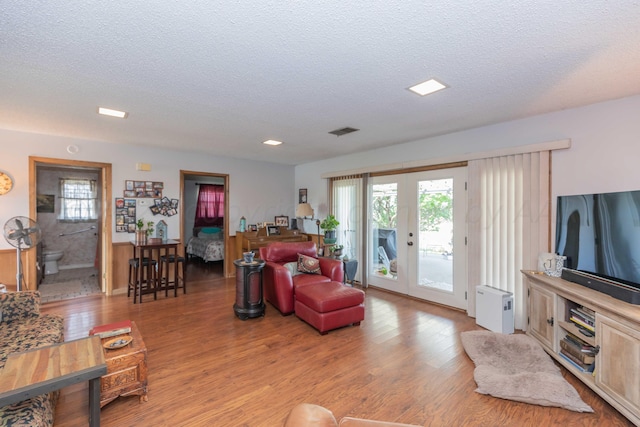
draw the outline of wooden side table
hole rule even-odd
[[[129,335],[133,338],[130,344],[119,349],[103,349],[107,368],[106,375],[101,378],[100,406],[101,407],[121,396],[127,396],[136,395],[140,396],[140,402],[148,401],[147,390],[147,350],[144,342],[135,322],[131,322],[131,332],[123,335]],[[102,343],[118,337],[102,338]]]
[[[100,427],[100,408],[98,404],[100,395],[100,376],[105,374],[107,370],[101,344],[98,337],[89,337],[77,340],[65,342],[20,353],[14,353],[9,355],[4,367],[0,373],[0,407],[4,406],[57,390],[67,386],[89,380],[89,425],[93,427]]]

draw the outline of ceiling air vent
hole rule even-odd
[[[360,129],[357,129],[349,127],[344,127],[346,128],[343,128],[328,132],[331,134],[338,136],[346,135],[347,134],[358,131]]]

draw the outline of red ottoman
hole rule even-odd
[[[296,316],[313,326],[323,335],[330,330],[353,324],[358,326],[364,318],[364,292],[335,281],[320,283],[296,288],[295,295],[295,312]]]

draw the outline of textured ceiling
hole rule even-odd
[[[478,0],[465,2],[401,0],[371,1],[168,1],[44,1],[2,0],[0,20],[0,128],[67,136],[117,143],[154,145],[228,156],[296,164],[631,95],[640,94],[640,1],[620,0],[508,1]],[[424,98],[405,89],[434,76],[451,87]],[[126,121],[96,115],[97,105],[129,111]],[[327,132],[348,126],[361,130],[339,138]],[[261,145],[265,139],[279,139],[286,143],[276,148]]]

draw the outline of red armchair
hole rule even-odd
[[[344,277],[342,261],[329,258],[319,258],[321,274],[292,274],[285,264],[298,261],[298,254],[317,258],[316,242],[275,242],[259,249],[261,258],[266,262],[263,273],[264,298],[284,315],[288,315],[294,313],[294,301],[295,289],[300,286],[325,282],[335,281],[342,282]]]

